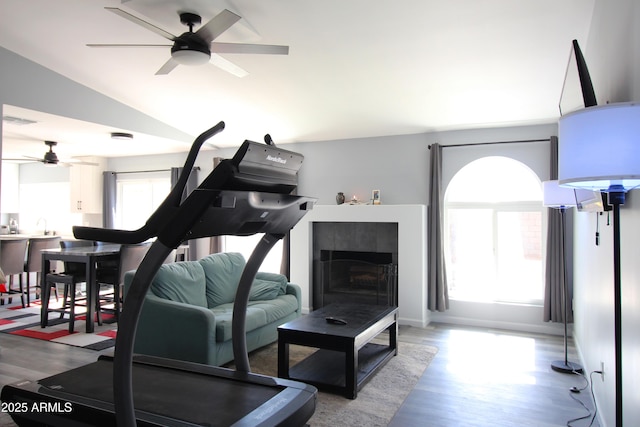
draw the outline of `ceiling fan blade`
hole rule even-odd
[[[44,160],[40,157],[36,157],[23,155],[23,160],[28,160],[40,162],[44,162]]]
[[[229,73],[241,78],[247,76],[248,72],[238,66],[218,55],[214,53],[212,53],[210,61],[212,64],[225,71],[229,72]]]
[[[120,9],[112,7],[105,7],[105,9],[122,17],[155,33],[163,37],[172,41],[176,38],[174,35],[158,27],[124,11]]]
[[[171,48],[173,45],[142,44],[86,44],[87,47],[96,48],[166,48]]]
[[[213,42],[211,45],[211,51],[217,53],[228,53],[251,54],[273,54],[288,55],[289,51],[289,46],[271,45],[248,44],[232,43],[225,43]]]
[[[207,42],[211,42],[232,26],[234,24],[242,18],[231,11],[225,9],[196,31],[196,34]]]
[[[171,58],[154,74],[157,75],[166,75],[179,65],[179,63],[172,58]]]
[[[20,158],[3,158],[0,160],[5,161],[25,162],[32,162],[36,161],[41,162],[42,160],[43,159],[38,159],[31,157],[24,156]]]

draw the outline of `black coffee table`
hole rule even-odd
[[[278,376],[287,379],[294,379],[313,385],[322,390],[343,394],[348,398],[355,399],[358,392],[371,377],[390,359],[397,354],[397,307],[355,304],[331,304],[278,327]],[[289,343],[320,349],[293,367],[289,368]],[[384,331],[388,331],[388,346],[370,342]],[[333,324],[326,321],[327,317],[342,319],[346,324]]]

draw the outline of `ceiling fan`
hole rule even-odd
[[[88,47],[110,48],[117,47],[171,47],[171,58],[154,74],[159,75],[169,74],[177,65],[199,65],[209,62],[226,71],[239,77],[244,77],[249,73],[217,54],[222,53],[257,54],[273,54],[288,55],[289,46],[213,42],[217,38],[239,20],[240,16],[228,10],[224,10],[194,32],[193,27],[201,23],[201,17],[194,13],[185,12],[179,13],[181,23],[188,26],[189,30],[178,37],[156,26],[120,9],[111,7],[104,8],[173,42],[173,45],[135,44],[87,44]]]
[[[49,151],[45,152],[44,157],[40,158],[29,156],[23,156],[23,158],[1,159],[6,160],[21,161],[28,160],[37,161],[42,163],[46,166],[55,166],[60,165],[64,166],[83,165],[91,165],[96,166],[99,164],[92,162],[87,162],[73,159],[66,161],[60,161],[57,155],[53,150],[53,147],[57,145],[57,141],[47,141],[49,140],[43,142],[49,147]]]

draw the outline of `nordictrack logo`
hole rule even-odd
[[[280,157],[274,157],[270,155],[268,155],[265,159],[276,163],[285,164],[287,163],[287,160]]]

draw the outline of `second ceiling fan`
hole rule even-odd
[[[49,148],[42,158],[24,155],[22,158],[4,158],[1,160],[17,161],[21,162],[25,160],[33,161],[42,163],[46,166],[56,166],[60,165],[66,167],[76,165],[85,165],[98,166],[98,163],[86,161],[79,159],[72,159],[64,161],[60,160],[52,148],[58,144],[56,141],[45,140],[44,144]]]
[[[217,54],[221,53],[254,54],[271,54],[288,55],[289,46],[214,42],[214,40],[242,18],[229,10],[224,10],[194,32],[193,27],[201,23],[201,17],[195,13],[184,12],[179,14],[181,23],[188,26],[189,30],[178,37],[121,9],[110,7],[104,8],[173,42],[173,45],[133,44],[86,44],[90,47],[110,48],[117,47],[171,47],[171,58],[154,74],[159,75],[167,74],[180,64],[187,65],[199,65],[209,62],[226,71],[241,78],[249,73]]]

